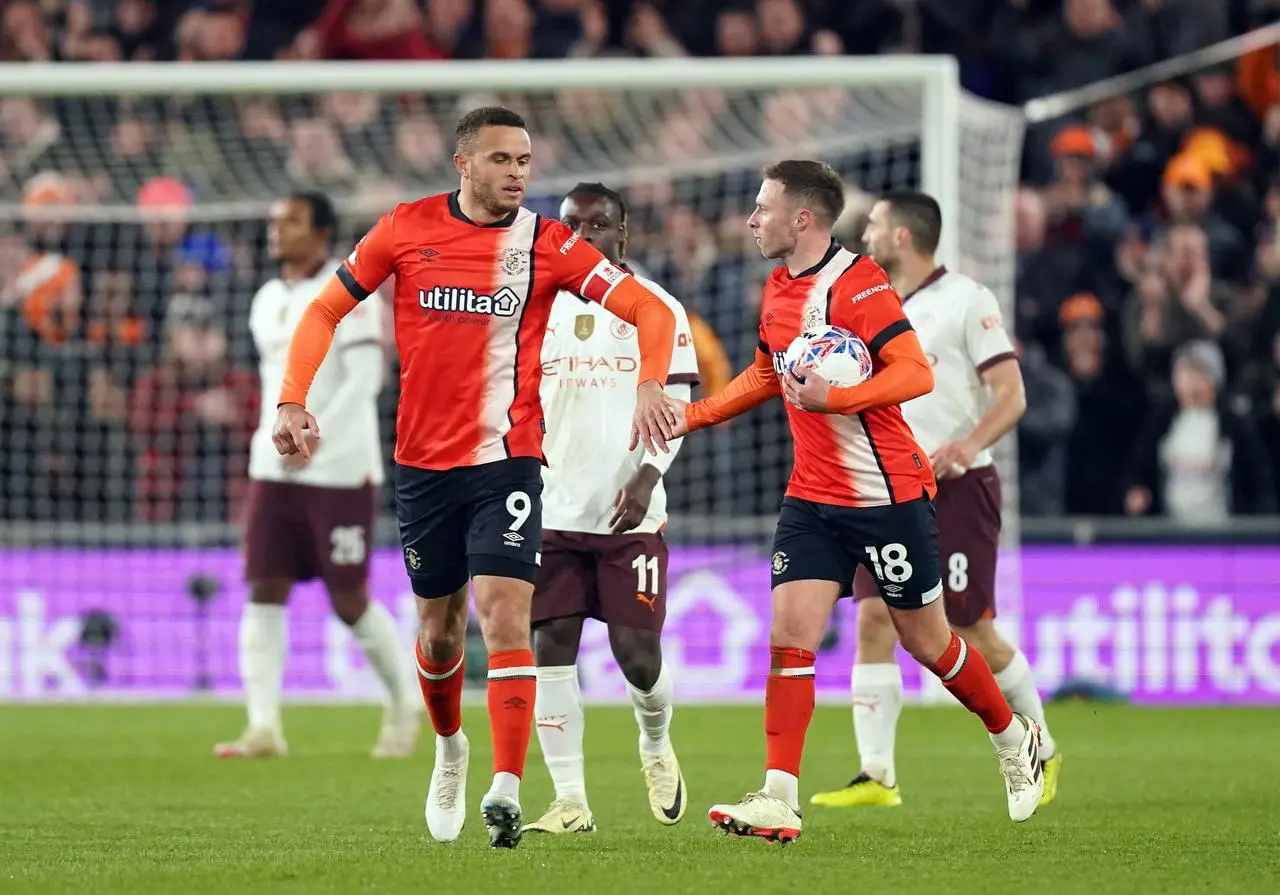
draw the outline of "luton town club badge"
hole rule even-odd
[[[501,262],[504,273],[510,276],[520,276],[528,271],[528,253],[522,250],[514,248],[507,248],[501,252]]]

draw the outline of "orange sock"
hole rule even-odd
[[[767,750],[767,770],[780,770],[798,778],[808,725],[813,717],[815,700],[814,653],[808,650],[771,646],[771,671],[767,681],[765,700],[765,726]]]
[[[442,736],[451,736],[459,730],[462,722],[461,705],[465,665],[463,652],[443,662],[432,662],[426,659],[419,643],[415,649],[420,689],[435,731]]]
[[[950,643],[940,658],[929,669],[940,678],[944,686],[968,709],[979,717],[991,733],[1002,733],[1012,723],[1013,714],[986,660],[978,650],[972,648],[953,632]]]
[[[488,705],[494,752],[494,774],[506,772],[522,778],[531,733],[536,693],[536,674],[533,653],[528,649],[494,651],[489,654],[488,687]]]

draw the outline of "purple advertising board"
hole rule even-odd
[[[1216,547],[1028,547],[1006,559],[999,624],[1026,652],[1045,691],[1077,678],[1108,685],[1143,703],[1280,703],[1280,549]],[[232,550],[157,551],[51,549],[0,552],[0,700],[183,698],[201,690],[229,698],[238,694],[237,627],[244,594],[239,556]],[[734,548],[673,549],[670,566],[665,651],[682,700],[715,702],[760,699],[768,667],[769,556]],[[285,693],[297,699],[365,700],[377,698],[376,684],[346,627],[331,616],[319,587],[300,586],[289,611],[290,648]],[[827,648],[818,654],[819,697],[828,701],[846,698],[853,645],[853,605],[844,600],[837,610]],[[373,556],[372,589],[400,622],[409,659],[416,621],[399,551],[382,549]],[[595,700],[625,699],[625,690],[600,626],[592,624],[584,635],[581,661],[586,695]],[[908,694],[922,700],[947,699],[933,679],[900,654]],[[81,641],[96,628],[84,623],[95,610],[110,618],[114,634],[105,649]],[[191,582],[203,575],[219,584],[203,615],[191,595]]]

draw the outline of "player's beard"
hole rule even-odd
[[[496,217],[503,217],[519,207],[524,194],[513,198],[503,191],[500,185],[478,184],[475,193],[477,198],[488,213]]]

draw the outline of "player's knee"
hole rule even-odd
[[[364,588],[350,590],[330,591],[330,600],[332,608],[336,616],[345,624],[349,626],[355,625],[368,609],[369,605],[368,595]]]
[[[898,636],[905,651],[920,664],[931,667],[945,651],[951,642],[951,631],[946,622],[940,603],[935,602],[918,609],[897,611],[894,618]]]
[[[467,592],[466,587],[449,597],[429,600],[417,599],[417,605],[419,621],[418,632],[418,643],[427,659],[434,662],[444,662],[454,658],[463,647],[469,618]]]
[[[251,603],[267,605],[286,605],[293,585],[292,581],[284,579],[268,579],[249,582],[249,598]]]
[[[536,664],[540,667],[566,666],[575,664],[577,660],[582,620],[578,618],[559,618],[540,623],[533,629],[533,639]]]
[[[857,602],[857,658],[860,663],[886,663],[894,661],[893,655],[897,637],[892,618],[886,604],[880,598],[868,598]]]
[[[491,650],[527,649],[530,644],[530,621],[533,584],[522,580],[485,576],[474,579],[476,606],[486,646]]]
[[[648,692],[656,685],[662,666],[662,657],[659,636],[655,633],[633,629],[611,627],[609,632],[612,651],[621,671],[628,682],[638,690]]]

